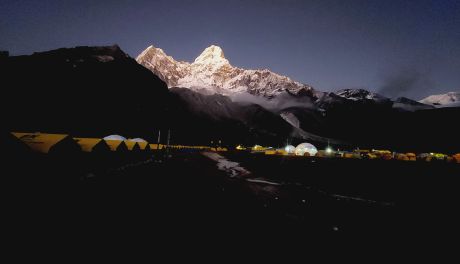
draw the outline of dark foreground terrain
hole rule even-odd
[[[5,156],[2,190],[5,204],[4,218],[12,238],[11,243],[44,243],[44,237],[55,242],[82,239],[90,243],[105,240],[139,241],[143,239],[173,247],[204,242],[212,244],[232,241],[257,245],[261,243],[285,245],[316,241],[312,237],[357,239],[361,237],[392,244],[429,235],[445,236],[454,233],[458,220],[457,214],[458,202],[457,191],[460,173],[460,164],[369,160],[324,159],[259,155],[241,152],[172,152],[168,153],[147,151],[86,153],[78,152],[52,152],[47,155],[18,150]]]

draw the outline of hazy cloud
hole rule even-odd
[[[313,108],[313,105],[311,101],[308,97],[296,97],[291,95],[287,93],[283,93],[271,99],[265,98],[260,96],[256,96],[248,93],[239,93],[234,95],[230,96],[231,100],[235,102],[246,104],[256,104],[261,106],[268,110],[275,112],[291,107]]]
[[[383,85],[378,89],[378,93],[391,98],[402,97],[402,96],[419,100],[421,96],[428,91],[432,90],[434,88],[434,84],[431,78],[429,71],[425,71],[421,70],[416,67],[409,67],[396,72],[388,73],[383,76]]]

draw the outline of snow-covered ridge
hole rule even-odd
[[[256,95],[260,95],[268,97],[274,96],[286,90],[296,94],[303,90],[314,92],[312,87],[292,80],[288,77],[271,72],[267,69],[259,70],[249,70],[233,67],[225,57],[222,49],[214,44],[207,48],[195,59],[193,63],[177,61],[172,57],[167,55],[162,49],[150,46],[145,50],[136,58],[137,62],[149,69],[163,80],[170,87],[179,87],[190,88],[202,92],[206,89],[206,92],[217,93],[228,95],[236,93],[246,92]]]
[[[447,105],[451,104],[458,103],[460,102],[460,92],[448,92],[450,93],[429,96],[419,101],[420,102],[425,104],[436,105]]]
[[[358,101],[366,99],[369,100],[387,100],[389,99],[385,97],[376,93],[371,92],[363,89],[343,89],[336,92],[334,93],[341,97],[355,101]]]

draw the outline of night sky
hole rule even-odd
[[[193,61],[203,49],[212,44],[220,45],[232,65],[244,68],[266,68],[312,86],[319,90],[332,91],[343,88],[365,88],[391,97],[406,96],[417,99],[433,94],[460,90],[460,0],[411,1],[395,0],[357,1],[329,0],[307,1],[271,1],[247,0],[203,1],[197,0],[131,1],[42,0],[38,1],[0,0],[0,50],[8,50],[11,55],[29,54],[33,52],[80,45],[109,45],[117,43],[125,51],[134,57],[151,44],[164,50],[168,54],[179,60]]]

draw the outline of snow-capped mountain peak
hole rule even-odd
[[[218,46],[212,45],[207,48],[195,59],[193,63],[176,61],[172,57],[165,54],[161,49],[151,46],[141,53],[136,59],[139,63],[150,70],[168,84],[168,87],[183,87],[206,93],[217,93],[227,95],[238,93],[247,92],[254,95],[259,95],[269,97],[275,96],[285,91],[297,94],[304,90],[310,93],[314,92],[312,87],[292,80],[288,77],[274,73],[268,70],[249,70],[233,67],[225,57],[223,50]]]
[[[150,70],[161,79],[166,82],[169,87],[177,86],[178,80],[182,78],[190,66],[188,62],[177,61],[172,57],[167,55],[161,48],[157,48],[151,45],[140,54],[135,60]]]
[[[210,45],[212,46],[206,48],[195,60],[193,64],[212,64],[216,65],[229,64],[229,61],[225,58],[223,50],[218,46],[214,45]]]
[[[425,104],[436,105],[445,105],[456,104],[460,102],[460,92],[449,92],[445,94],[433,95],[429,96],[419,101],[420,102]]]

